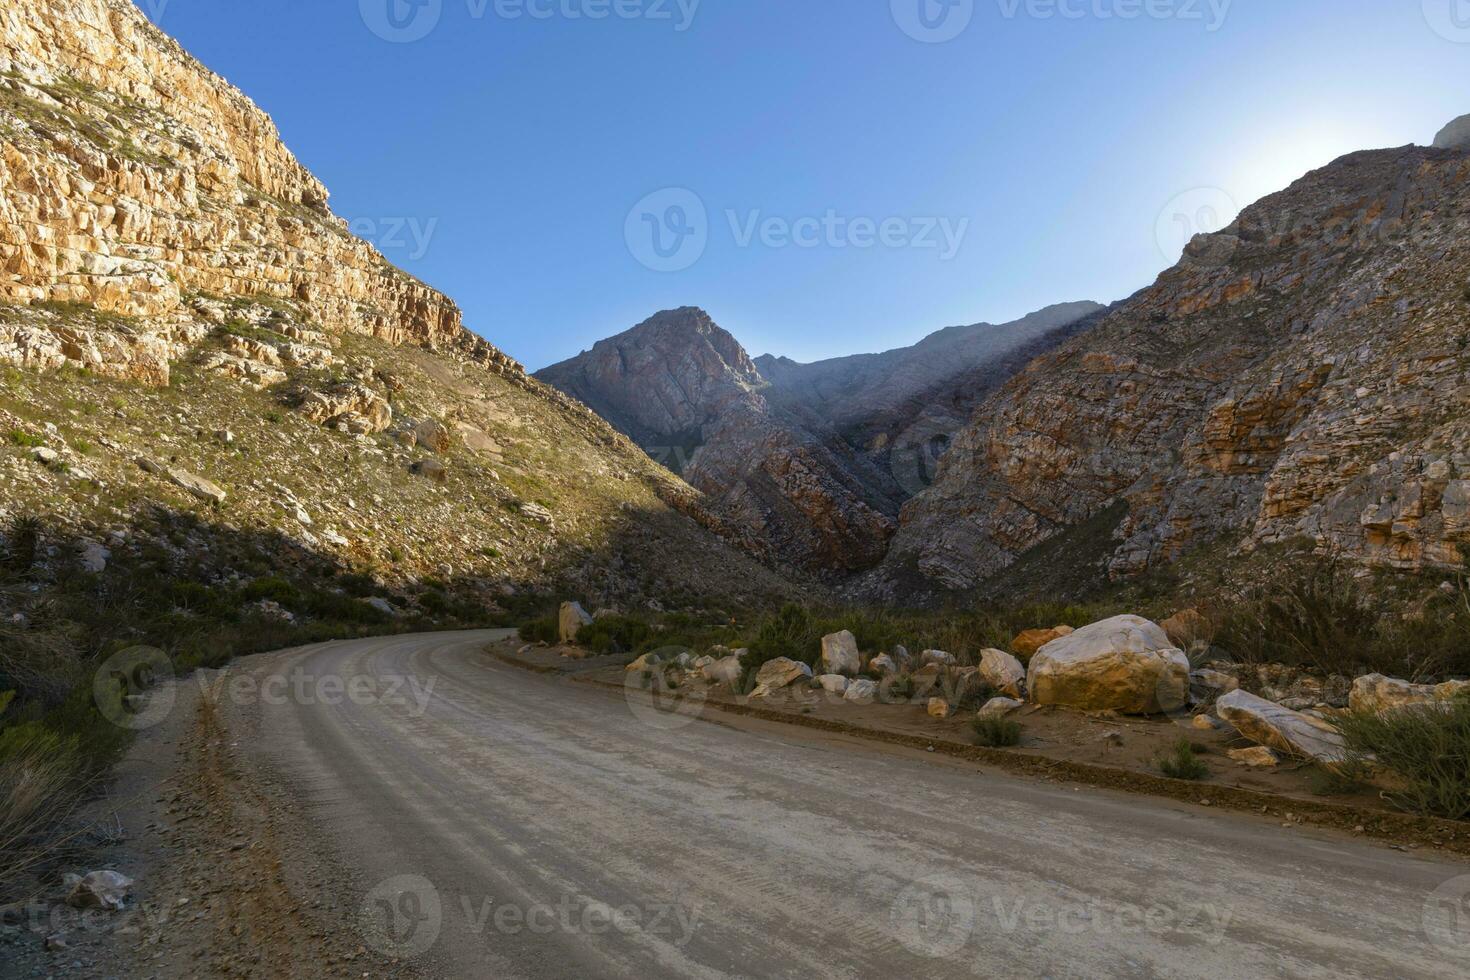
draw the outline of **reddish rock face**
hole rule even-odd
[[[1122,577],[1173,559],[1194,542],[1220,538],[1245,548],[1305,536],[1366,561],[1414,568],[1457,565],[1470,550],[1470,421],[1470,234],[1470,155],[1464,150],[1410,147],[1350,154],[1247,209],[1229,230],[1194,240],[1180,263],[1108,315],[1096,328],[1040,357],[981,406],[944,459],[934,486],[908,503],[885,565],[861,584],[866,596],[969,589],[1007,568],[1021,553],[1122,501],[1128,505],[1107,570]]]

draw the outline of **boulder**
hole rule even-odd
[[[1235,727],[1241,735],[1257,743],[1296,757],[1300,757],[1331,765],[1347,760],[1347,753],[1340,735],[1330,724],[1318,718],[1296,711],[1238,689],[1223,696],[1217,702],[1216,709],[1221,719]]]
[[[1014,698],[1023,697],[1026,677],[1026,669],[1017,658],[1006,652],[996,649],[987,649],[981,652],[979,674],[984,683],[996,691]]]
[[[1260,745],[1247,748],[1230,750],[1226,753],[1232,760],[1243,765],[1254,768],[1272,767],[1278,765],[1280,760],[1276,753],[1270,748]]]
[[[996,697],[989,700],[977,713],[977,718],[981,719],[1003,717],[1013,712],[1023,706],[1024,702],[1010,697]]]
[[[717,660],[701,669],[704,678],[712,683],[722,683],[733,689],[739,684],[743,676],[744,670],[739,657],[732,655]]]
[[[691,666],[694,670],[702,671],[707,667],[716,662],[716,658],[709,655],[702,655],[694,660]],[[594,613],[594,621],[598,620],[597,614]]]
[[[957,662],[956,658],[951,654],[944,651],[936,650],[926,650],[921,653],[920,658],[920,665],[927,665],[934,664],[942,666],[954,666]]]
[[[1028,661],[1040,648],[1057,639],[1071,634],[1074,630],[1068,626],[1063,625],[1048,629],[1033,629],[1024,631],[1016,636],[1013,640],[1011,646],[1013,653],[1024,662]]]
[[[929,699],[927,706],[927,711],[930,716],[941,719],[948,718],[951,713],[951,707],[949,701],[942,697],[934,697]]]
[[[1125,713],[1144,714],[1179,710],[1185,703],[1188,691],[1189,663],[1183,652],[1172,646],[1160,627],[1140,617],[1125,615],[1095,623],[1051,641],[1035,653],[1028,668],[1027,682],[1031,701],[1046,705],[1060,705],[1091,711],[1113,710]]]
[[[1436,136],[1433,144],[1435,148],[1447,149],[1470,150],[1470,115],[1464,115],[1452,121],[1443,128]]]
[[[196,498],[211,503],[222,504],[227,497],[226,491],[210,481],[181,469],[171,467],[166,469],[166,475],[171,482]]]
[[[393,604],[383,597],[375,596],[364,600],[366,604],[389,616],[397,616],[399,611]]]
[[[426,448],[431,452],[440,453],[446,452],[450,447],[451,439],[449,430],[441,423],[433,419],[427,419],[414,426],[413,431],[417,444]]]
[[[767,662],[760,667],[756,676],[756,687],[750,697],[764,697],[778,690],[784,689],[800,679],[810,680],[813,676],[812,669],[806,664],[782,657]]]
[[[65,901],[72,908],[116,910],[122,909],[134,882],[118,872],[110,870],[100,870],[81,876],[71,875],[66,878],[67,891]]]
[[[1218,729],[1218,725],[1209,715],[1200,714],[1194,715],[1191,719],[1191,727],[1197,730],[1206,731],[1214,731]]]
[[[857,703],[869,703],[876,697],[878,690],[877,682],[864,678],[858,678],[850,681],[844,695],[845,700]]]
[[[856,640],[851,632],[845,630],[822,637],[821,641],[822,657],[821,663],[828,673],[854,676],[861,671],[861,660]]]
[[[414,475],[420,476],[440,484],[446,483],[448,479],[448,468],[446,464],[436,458],[427,458],[411,463],[410,470]]]
[[[1355,679],[1349,697],[1349,709],[1358,712],[1382,713],[1407,707],[1445,702],[1470,689],[1470,682],[1452,681],[1436,685],[1421,685],[1379,674],[1372,674]]]
[[[900,669],[899,665],[889,654],[882,654],[871,659],[868,667],[869,671],[881,677],[898,673]]]
[[[654,651],[640,656],[626,666],[624,671],[630,673],[660,670],[665,664],[664,654]]]
[[[561,643],[573,643],[583,626],[589,625],[593,622],[592,618],[578,602],[571,601],[561,603],[558,618],[558,635]]]
[[[817,678],[817,683],[828,693],[841,695],[845,693],[849,685],[848,677],[838,674],[826,674]]]

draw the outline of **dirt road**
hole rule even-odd
[[[365,944],[427,975],[507,978],[744,976],[759,977],[959,976],[1446,977],[1470,972],[1470,866],[1247,817],[976,771],[975,766],[776,726],[654,713],[646,700],[516,669],[483,653],[493,631],[342,642],[246,659],[225,673],[221,715],[244,772],[277,781],[309,832],[295,843],[346,869]]]

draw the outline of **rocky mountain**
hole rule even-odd
[[[753,361],[737,341],[699,308],[665,311],[571,359],[538,372],[537,377],[585,403],[708,496],[728,525],[745,529],[748,548],[833,580],[873,566],[884,556],[901,504],[927,485],[951,435],[967,423],[974,405],[1033,357],[1084,328],[1102,307],[1089,302],[1054,306],[1011,324],[958,327],[938,332],[911,347],[808,364],[767,355]]]
[[[983,323],[941,329],[909,347],[800,364],[789,359],[765,354],[754,362],[769,385],[767,398],[791,411],[815,415],[894,477],[906,498],[930,485],[938,462],[955,434],[968,423],[976,405],[1036,356],[1093,325],[1104,307],[1091,302],[1057,304],[1005,325]]]
[[[0,413],[0,518],[40,525],[50,559],[65,565],[78,547],[91,567],[137,558],[204,584],[315,569],[369,576],[391,606],[428,580],[492,606],[508,597],[571,588],[588,602],[637,603],[680,595],[759,600],[794,588],[709,532],[724,529],[702,499],[584,407],[529,377],[509,358],[465,328],[451,300],[392,266],[330,211],[326,189],[290,154],[267,115],[160,32],[127,0],[9,0],[0,11],[0,320]]]
[[[908,503],[884,566],[861,583],[862,596],[929,596],[976,588],[1046,541],[1061,542],[1050,554],[1075,564],[1097,561],[1099,572],[1123,577],[1170,562],[1194,548],[1214,548],[1219,559],[1269,543],[1302,538],[1366,562],[1413,569],[1459,565],[1470,553],[1470,240],[1470,149],[1452,124],[1433,148],[1413,146],[1348,154],[1245,210],[1230,228],[1191,241],[1182,260],[1150,286],[1111,310],[1094,328],[1036,359],[984,403],[941,463],[934,486]]]
[[[882,557],[903,495],[891,477],[815,418],[802,418],[771,403],[764,394],[768,386],[738,342],[700,309],[686,308],[663,312],[573,358],[538,372],[537,378],[582,401],[703,493],[728,524],[744,530],[747,547],[776,561],[791,563],[830,577],[873,566]]]

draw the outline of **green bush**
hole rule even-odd
[[[616,615],[607,615],[581,628],[577,635],[577,644],[599,654],[614,654],[635,652],[645,645],[653,635],[652,626],[640,619]]]
[[[1209,768],[1197,758],[1195,748],[1187,738],[1180,738],[1169,753],[1160,757],[1156,761],[1157,766],[1165,776],[1173,779],[1195,781],[1205,779],[1209,774]]]
[[[244,588],[243,597],[247,602],[265,600],[273,601],[287,608],[294,608],[302,602],[301,590],[284,578],[277,576],[271,576],[256,579]]]
[[[783,657],[812,666],[816,665],[820,657],[820,639],[823,634],[811,613],[798,604],[788,604],[777,613],[762,621],[749,647],[749,654],[745,661],[745,672],[740,689],[747,691],[753,689],[756,675],[764,664]]]
[[[1398,709],[1379,714],[1361,711],[1337,717],[1334,722],[1354,758],[1372,757],[1373,766],[1391,775],[1393,786],[1387,796],[1399,806],[1412,812],[1461,820],[1470,818],[1470,698],[1461,697],[1447,703]]]
[[[986,717],[974,719],[973,728],[977,743],[982,746],[994,748],[1015,746],[1019,744],[1021,736],[1021,727],[1018,722],[1004,717]]]
[[[559,623],[557,614],[549,614],[528,621],[522,624],[518,631],[521,639],[530,642],[555,643],[559,637]]]
[[[33,435],[19,429],[11,429],[8,435],[9,440],[12,445],[30,448],[38,448],[45,445],[45,440],[38,436]]]

